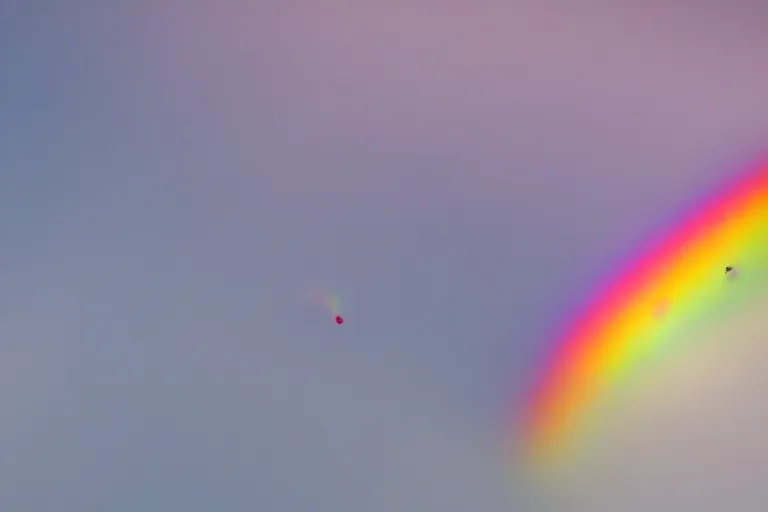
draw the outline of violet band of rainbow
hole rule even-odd
[[[516,444],[522,449],[524,460],[537,466],[559,464],[577,453],[589,430],[600,427],[600,403],[620,389],[641,384],[643,369],[695,342],[697,333],[727,319],[731,312],[768,290],[768,165],[763,165],[725,187],[690,214],[629,266],[565,332],[526,402],[521,421],[516,427]],[[736,279],[728,280],[724,272],[725,266],[733,266],[739,270]]]

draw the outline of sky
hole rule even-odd
[[[437,5],[418,0],[405,5],[214,0],[108,2],[0,2],[0,262],[0,509],[16,511],[367,511],[416,510],[424,512],[530,510],[505,470],[504,418],[534,377],[555,330],[607,271],[705,190],[765,153],[768,136],[768,11],[756,1],[580,3],[553,1]],[[655,496],[661,509],[709,510],[695,500],[713,489],[727,466],[736,484],[715,495],[742,510],[756,510],[766,493],[750,475],[768,466],[768,453],[745,449],[713,453],[722,442],[702,436],[698,474],[678,472],[682,482]],[[684,415],[669,432],[687,432],[737,403],[752,412],[766,401],[738,371],[697,414]],[[339,294],[346,323],[341,327],[303,295],[311,287]],[[611,486],[612,470],[581,485],[592,496]],[[732,365],[766,372],[747,347]],[[621,510],[643,510],[636,494],[626,493]],[[717,433],[734,424],[719,417]],[[576,496],[564,510],[579,510]]]

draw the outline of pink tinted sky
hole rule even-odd
[[[216,104],[216,122],[240,128],[238,135],[259,149],[263,158],[251,179],[264,178],[273,199],[294,208],[294,215],[313,215],[317,208],[330,208],[319,191],[333,188],[350,196],[386,187],[400,208],[420,208],[425,197],[461,208],[490,208],[503,203],[505,214],[537,214],[547,228],[587,213],[566,198],[575,189],[587,195],[594,207],[619,207],[626,194],[640,191],[653,195],[678,194],[695,183],[702,172],[718,173],[742,156],[760,149],[766,103],[761,101],[768,73],[762,63],[765,36],[759,22],[761,10],[735,7],[724,12],[714,7],[620,7],[597,4],[592,9],[563,4],[532,3],[513,7],[430,7],[411,4],[403,7],[235,7],[223,4],[213,12],[207,8],[151,21],[171,39],[166,64],[183,87],[179,94],[194,91]],[[361,156],[400,156],[405,163],[386,169],[392,181],[368,170]],[[462,169],[442,169],[417,164],[424,154],[441,154]],[[348,165],[327,165],[346,153]],[[658,186],[662,175],[667,187]]]

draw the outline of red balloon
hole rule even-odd
[[[336,323],[339,325],[343,324],[344,321],[342,317],[340,316],[336,316],[335,319]]]

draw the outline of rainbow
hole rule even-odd
[[[331,313],[334,317],[341,314],[341,303],[338,296],[329,292],[314,289],[305,292],[305,296]]]
[[[685,216],[683,221],[656,241],[599,293],[583,314],[562,331],[539,379],[526,399],[522,414],[516,425],[516,445],[522,449],[525,463],[537,468],[558,466],[574,459],[592,435],[604,425],[606,405],[621,406],[620,394],[641,385],[646,369],[695,342],[696,336],[760,293],[768,291],[768,170],[767,163],[725,185]],[[739,271],[733,278],[725,273],[725,266],[732,266]]]

